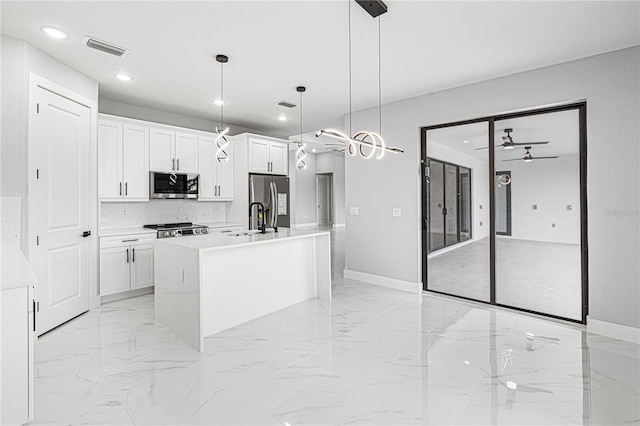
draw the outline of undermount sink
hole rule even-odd
[[[228,236],[238,237],[241,236],[248,236],[262,233],[258,230],[251,230],[249,231],[245,231],[236,233],[228,234]],[[267,228],[266,233],[271,233],[276,232],[272,229],[268,229]]]

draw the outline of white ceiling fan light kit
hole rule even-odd
[[[381,105],[381,54],[380,31],[380,15],[387,13],[387,6],[380,0],[355,0],[362,8],[374,18],[378,18],[378,98],[379,128],[379,132],[363,131],[359,131],[352,138],[341,132],[330,130],[320,130],[316,133],[316,137],[327,136],[340,141],[344,143],[347,151],[351,157],[359,153],[361,158],[367,159],[374,157],[381,160],[386,152],[403,153],[403,149],[392,147],[387,147],[385,142],[381,134],[382,120]],[[352,127],[352,83],[351,66],[352,60],[351,47],[352,43],[351,32],[351,3],[349,0],[348,27],[349,75],[349,133],[351,133]],[[364,151],[367,148],[371,149],[368,153]]]

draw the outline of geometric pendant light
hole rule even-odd
[[[378,0],[372,2],[368,1],[355,1],[373,17],[378,19],[378,101],[379,123],[379,132],[363,131],[358,131],[352,138],[340,132],[333,130],[321,130],[316,133],[316,138],[324,135],[343,142],[348,153],[353,157],[358,153],[364,159],[372,158],[381,159],[385,152],[400,153],[404,152],[401,148],[388,147],[380,134],[382,125],[381,102],[381,61],[380,24],[380,15],[387,11],[386,5],[382,1]],[[352,111],[352,56],[351,52],[352,48],[351,31],[351,1],[349,1],[348,27],[349,75],[349,134],[352,129],[351,123]]]
[[[228,147],[229,143],[225,135],[229,132],[229,128],[224,128],[224,104],[225,100],[224,95],[224,87],[223,64],[228,62],[228,57],[225,55],[220,54],[216,55],[216,59],[220,64],[221,91],[220,108],[221,109],[220,116],[220,127],[215,126],[217,135],[215,141],[217,148],[215,156],[218,162],[227,162],[229,159],[229,154],[224,150]]]
[[[300,130],[299,141],[297,142],[296,161],[296,167],[301,171],[305,169],[307,165],[305,161],[306,156],[306,152],[304,150],[306,144],[303,140],[302,133],[303,135],[303,110],[302,95],[307,89],[303,86],[299,86],[295,89],[300,93],[300,121],[299,119]]]

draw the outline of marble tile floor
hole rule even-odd
[[[206,351],[198,353],[153,319],[153,294],[103,305],[39,338],[36,345],[35,424],[143,424],[318,425],[361,424],[375,425],[450,424],[637,424],[640,420],[640,346],[586,333],[582,328],[487,306],[430,294],[417,295],[335,277],[331,303],[313,299],[206,338]],[[340,263],[340,235],[336,236],[335,252]]]

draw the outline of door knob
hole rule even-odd
[[[82,235],[83,237],[87,237],[91,235],[91,231],[84,231]]]

